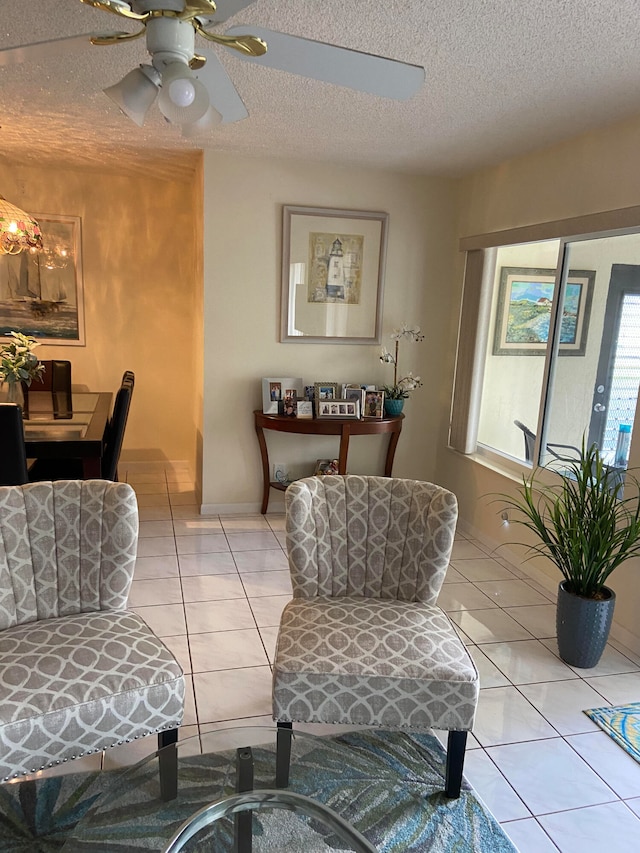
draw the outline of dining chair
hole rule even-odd
[[[21,408],[15,403],[0,403],[0,485],[10,486],[23,484],[28,482],[28,469],[25,445],[23,421]]]
[[[574,461],[580,457],[580,452],[579,448],[569,445],[554,443],[547,443],[546,447],[548,452],[557,460],[562,461]],[[512,423],[523,432],[525,447],[525,461],[531,462],[533,459],[536,436],[527,426],[517,419]],[[560,453],[559,450],[566,451],[570,451],[569,456],[565,453]]]
[[[445,775],[445,794],[454,799],[460,794],[467,733],[473,726],[479,690],[478,671],[450,619],[436,603],[448,567],[457,518],[457,502],[454,494],[435,484],[407,479],[346,475],[328,475],[297,480],[285,491],[286,543],[294,596],[282,613],[273,668],[273,717],[278,723],[277,787],[287,787],[293,723],[327,723],[422,731],[440,729],[449,731]]]
[[[126,609],[135,565],[138,534],[138,511],[135,493],[130,485],[95,480],[46,482],[0,487],[0,682],[3,691],[0,706],[0,778],[5,781],[156,733],[161,747],[175,742],[183,716],[185,684],[182,669],[173,655],[136,612]],[[161,765],[161,790],[167,800],[175,789],[175,764],[168,749]]]
[[[36,379],[29,387],[24,381],[22,385],[25,404],[25,416],[29,416],[29,398],[31,392],[50,392],[52,399],[54,418],[72,418],[72,404],[71,361],[55,359],[41,361],[45,368],[40,379]]]
[[[104,441],[105,448],[101,462],[101,478],[106,480],[117,481],[118,477],[118,464],[123,442],[135,381],[135,377],[133,371],[125,371],[122,378],[121,385],[117,392],[112,414],[105,428]],[[82,460],[74,458],[66,459],[40,459],[35,461],[29,472],[29,481],[34,481],[70,479],[83,479]]]

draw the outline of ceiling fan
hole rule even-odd
[[[213,51],[196,52],[196,35],[232,50],[248,61],[384,97],[405,101],[418,91],[424,81],[424,69],[419,66],[261,28],[233,26],[224,35],[208,29],[224,22],[256,0],[143,0],[79,0],[85,4],[141,24],[135,32],[90,33],[60,38],[0,50],[0,66],[81,50],[91,45],[113,45],[144,37],[152,61],[132,70],[120,82],[103,90],[135,124],[142,126],[148,111],[155,101],[167,120],[182,127],[183,136],[192,136],[205,131],[217,124],[235,122],[248,116],[247,110],[231,79]]]

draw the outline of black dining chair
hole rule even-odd
[[[118,481],[118,464],[123,442],[136,377],[132,371],[125,371],[122,378],[121,385],[117,392],[112,415],[107,424],[104,436],[105,449],[101,462],[101,478],[107,480]],[[83,479],[82,460],[73,458],[56,460],[37,460],[29,471],[29,481],[35,481],[69,479]]]
[[[35,380],[29,387],[24,381],[22,385],[24,398],[24,406],[25,416],[29,417],[29,398],[31,392],[50,392],[52,399],[54,419],[60,419],[71,418],[73,413],[72,408],[71,361],[54,359],[41,361],[45,368],[40,378]]]
[[[546,448],[553,458],[560,461],[575,461],[580,455],[580,451],[577,447],[569,445],[554,443],[547,443]],[[524,424],[518,420],[514,420],[514,425],[520,429],[523,433],[525,445],[525,461],[532,462],[533,458],[536,435]],[[568,455],[564,453],[559,453],[558,449],[570,451]]]
[[[22,485],[28,483],[28,471],[24,435],[24,431],[21,407],[14,403],[0,403],[0,485],[7,486]]]

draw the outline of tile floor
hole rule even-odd
[[[522,853],[592,853],[640,851],[640,766],[582,713],[583,709],[640,700],[640,658],[610,644],[597,668],[576,670],[558,659],[554,637],[555,605],[552,596],[520,570],[491,557],[478,542],[458,535],[439,603],[457,624],[480,671],[482,685],[475,729],[468,748],[464,774]],[[139,552],[129,605],[141,614],[178,657],[187,675],[188,690],[184,736],[233,725],[270,723],[270,667],[281,609],[291,596],[281,515],[201,517],[186,470],[150,466],[121,473],[137,491],[140,513]],[[137,760],[141,749],[154,749],[151,738],[122,750],[111,750],[104,758],[105,765]]]

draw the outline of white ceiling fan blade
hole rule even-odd
[[[215,15],[211,16],[198,16],[198,18],[203,24],[206,27],[225,22],[240,11],[256,2],[256,0],[217,0],[217,9]]]
[[[203,53],[207,60],[206,64],[201,68],[194,71],[194,75],[205,85],[209,94],[210,103],[221,115],[223,124],[239,121],[247,117],[248,113],[242,100],[226,71],[213,51],[207,51]]]
[[[266,54],[256,58],[238,54],[243,60],[315,79],[351,88],[371,94],[405,101],[416,93],[423,85],[425,74],[423,67],[307,39],[293,36],[253,26],[238,26],[230,27],[226,35],[252,34],[265,40],[268,46]]]
[[[91,37],[107,36],[114,36],[113,32],[105,33],[92,32],[84,34],[43,41],[14,47],[0,49],[0,67],[18,64],[26,61],[34,62],[65,55],[71,52],[78,52],[93,47],[90,41]]]

